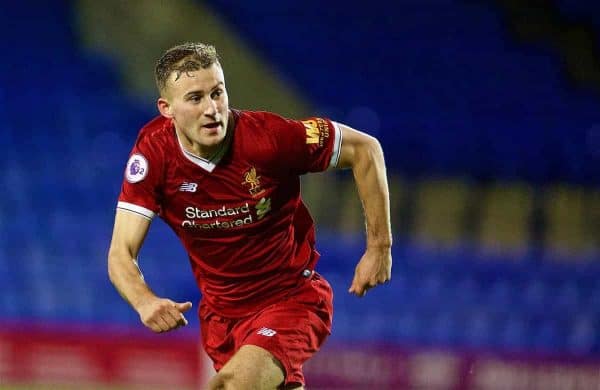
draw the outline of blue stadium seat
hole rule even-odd
[[[485,309],[481,309],[469,313],[466,318],[466,322],[462,328],[462,337],[464,345],[474,348],[489,348],[493,345],[496,334],[494,317]]]
[[[523,316],[517,313],[512,313],[507,316],[506,320],[502,323],[497,335],[498,339],[495,347],[510,351],[523,351],[528,349],[532,341],[530,335],[531,322],[527,316]]]
[[[556,318],[551,319],[546,319],[535,322],[532,329],[533,347],[536,351],[545,353],[550,352],[554,353],[565,349],[566,332],[560,319]]]
[[[573,320],[567,330],[568,334],[567,345],[567,350],[573,354],[582,355],[586,355],[592,353],[599,340],[599,336],[597,331],[598,327],[598,320],[593,318],[591,315],[584,313],[579,313]]]
[[[501,17],[492,6],[439,0],[434,7],[415,0],[386,6],[340,7],[310,0],[306,3],[268,1],[267,13],[255,4],[216,0],[211,3],[244,32],[262,54],[277,60],[286,75],[298,85],[310,85],[307,95],[317,106],[328,107],[351,125],[364,126],[366,116],[357,114],[356,107],[371,107],[381,125],[377,131],[387,152],[389,167],[410,177],[453,175],[492,179],[523,179],[536,184],[560,181],[597,185],[600,172],[590,151],[589,130],[600,121],[596,96],[565,87],[559,58],[540,50],[509,44]],[[140,324],[136,314],[111,286],[106,273],[106,253],[124,163],[138,128],[156,112],[122,95],[114,61],[80,49],[72,27],[70,3],[35,2],[35,8],[15,1],[3,4],[0,27],[4,37],[0,47],[21,60],[0,63],[0,113],[5,118],[0,141],[3,148],[0,207],[0,322],[2,318]],[[340,242],[336,235],[320,232],[319,249],[324,255],[318,269],[329,279],[335,291],[334,340],[386,342],[516,350],[565,351],[576,354],[599,353],[600,290],[598,253],[583,254],[576,264],[548,253],[496,254],[482,252],[470,244],[438,249],[406,241],[394,245],[393,283],[373,290],[362,300],[347,294],[355,261],[364,248],[364,238]],[[184,251],[166,226],[155,222],[140,257],[144,273],[165,294],[177,300],[197,300],[198,294]],[[561,0],[561,8],[588,13],[590,7]],[[50,57],[53,61],[41,78],[31,77]],[[37,104],[35,116],[30,114],[30,104],[40,102],[40,90],[44,90],[43,104]],[[270,15],[272,23],[246,23]],[[371,61],[359,61],[355,53],[368,53]],[[6,20],[29,20],[25,23],[1,23]],[[366,23],[345,23],[358,17]]]

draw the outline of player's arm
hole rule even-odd
[[[338,123],[342,136],[342,142],[337,168],[352,168],[359,196],[363,206],[366,222],[367,247],[365,252],[355,269],[355,274],[349,292],[362,297],[371,288],[390,280],[392,263],[391,252],[392,239],[389,202],[389,193],[383,152],[380,144],[376,138]]]
[[[108,258],[108,273],[111,281],[120,294],[138,313],[144,325],[156,332],[165,332],[188,324],[183,314],[192,306],[191,302],[179,303],[156,296],[145,282],[136,260],[139,252],[150,226],[151,220],[131,212],[121,210],[117,210]]]

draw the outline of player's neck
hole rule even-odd
[[[235,119],[231,112],[229,112],[229,118],[224,138],[218,143],[214,145],[207,146],[194,142],[186,136],[183,132],[178,129],[176,125],[174,127],[181,147],[187,152],[195,156],[206,160],[210,160],[219,153],[224,143],[228,142],[228,140],[235,124]]]
[[[203,159],[209,160],[218,152],[226,138],[226,135],[222,141],[217,144],[209,146],[202,145],[198,143],[195,143],[187,137],[180,131],[175,128],[181,146],[185,151]]]

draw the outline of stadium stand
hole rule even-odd
[[[245,36],[257,51],[280,67],[324,113],[368,131],[373,123],[387,153],[389,169],[414,184],[420,200],[413,219],[419,240],[398,226],[394,255],[393,283],[371,291],[367,300],[359,301],[345,293],[363,244],[359,236],[347,236],[341,241],[335,231],[321,231],[319,250],[324,254],[319,266],[336,290],[333,342],[371,341],[410,345],[438,345],[489,350],[556,352],[580,355],[600,354],[600,264],[598,256],[598,226],[586,228],[580,199],[590,199],[586,211],[598,206],[598,197],[592,195],[600,182],[600,142],[594,143],[600,119],[596,94],[570,87],[563,76],[559,58],[545,50],[509,43],[501,17],[492,5],[466,3],[405,1],[393,6],[339,7],[320,1],[254,3],[214,0],[209,3]],[[126,96],[119,81],[118,66],[113,60],[81,49],[73,27],[71,2],[36,2],[35,7],[19,2],[5,3],[0,18],[0,48],[9,59],[0,63],[0,97],[3,194],[0,198],[1,245],[0,257],[0,319],[67,322],[136,324],[138,319],[108,283],[105,260],[123,164],[137,130],[155,111]],[[154,225],[141,256],[141,267],[156,291],[177,300],[198,299],[186,258],[173,236],[161,222]],[[531,239],[528,227],[535,190],[556,182],[582,190],[551,189],[545,197],[550,245]],[[461,221],[471,184],[485,186],[477,235],[468,240],[461,240]],[[436,231],[436,216],[443,212],[443,231]],[[579,214],[575,215],[555,207],[558,201]],[[577,251],[551,251],[546,248],[576,247]],[[437,193],[440,187],[450,188],[450,198]],[[578,2],[560,1],[563,10]],[[247,23],[258,18],[269,23]]]

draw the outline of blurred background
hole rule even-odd
[[[316,115],[327,116],[378,137],[387,156],[394,238],[393,281],[358,299],[347,294],[354,267],[364,248],[362,212],[350,172],[332,172],[304,177],[303,194],[317,222],[320,270],[336,291],[333,333],[320,354],[305,365],[309,389],[600,389],[600,5],[594,1],[441,0],[351,1],[111,0],[3,1],[0,10],[0,143],[2,147],[0,178],[0,389],[196,389],[211,373],[199,345],[196,313],[188,315],[191,325],[170,335],[151,335],[107,280],[106,257],[123,169],[139,128],[156,114],[153,64],[164,50],[185,40],[213,43],[222,56],[232,108],[269,110],[294,118]],[[160,220],[155,220],[139,260],[147,281],[157,293],[181,301],[200,299],[187,259],[176,238]]]

